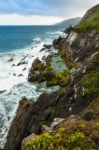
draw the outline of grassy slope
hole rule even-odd
[[[89,16],[88,17],[85,22],[80,24],[76,26],[75,27],[74,29],[78,32],[84,32],[88,31],[92,29],[95,29],[99,34],[99,11],[97,11],[95,12]]]

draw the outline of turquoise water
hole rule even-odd
[[[50,37],[46,37],[49,36],[51,37],[54,33],[58,31],[62,29],[60,27],[52,26],[0,26],[0,51],[6,52],[4,51],[10,51],[14,50],[21,49],[25,48],[29,46],[33,43],[33,39],[35,39],[39,37],[43,42],[45,40]],[[51,32],[52,34],[50,34]]]
[[[20,101],[23,97],[25,97],[34,101],[37,100],[38,96],[44,92],[45,91],[50,92],[55,91],[57,87],[50,88],[46,88],[45,83],[41,84],[33,84],[29,83],[27,79],[28,77],[29,71],[33,62],[37,57],[38,57],[41,61],[43,56],[47,56],[51,53],[47,51],[44,51],[40,52],[44,44],[51,44],[54,39],[63,34],[64,33],[60,32],[61,29],[57,27],[57,28],[53,26],[0,26],[0,149],[4,146],[9,128],[14,117]],[[21,61],[24,64],[18,65]],[[53,48],[52,51],[56,51]]]

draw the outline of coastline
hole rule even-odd
[[[3,145],[4,145],[6,137],[12,121],[16,114],[17,109],[20,101],[23,97],[25,97],[34,101],[36,101],[40,94],[47,90],[49,93],[56,90],[57,88],[58,87],[49,88],[51,87],[47,88],[45,83],[36,83],[32,84],[29,82],[27,80],[30,68],[31,68],[32,63],[38,56],[41,61],[43,56],[47,57],[47,54],[48,56],[50,52],[46,50],[41,52],[40,50],[42,49],[44,44],[49,43],[48,41],[39,41],[41,40],[40,38],[36,38],[35,40],[34,38],[34,43],[28,47],[24,48],[26,49],[12,51],[4,52],[0,52],[0,56],[2,56],[0,60],[0,83],[0,110],[1,108],[0,114],[1,120],[1,124],[3,124],[3,128],[1,125],[1,130],[0,137],[1,141],[0,144]],[[55,33],[55,36],[61,32],[57,33]],[[51,39],[49,39],[49,40],[51,44]],[[47,33],[50,34],[50,33],[51,32]],[[3,73],[4,71],[5,73],[5,74]],[[4,136],[4,141],[3,139]]]
[[[71,150],[79,148],[79,149],[84,150],[87,148],[88,150],[93,149],[98,150],[99,146],[99,109],[98,105],[99,101],[99,46],[98,42],[99,40],[99,32],[97,24],[93,27],[93,23],[96,18],[97,10],[99,11],[99,4],[88,11],[85,16],[82,20],[79,25],[76,26],[69,30],[68,36],[65,38],[60,37],[53,41],[54,48],[58,49],[57,54],[62,60],[55,61],[56,55],[55,53],[48,57],[44,57],[44,62],[38,59],[33,62],[29,74],[28,78],[31,83],[35,83],[35,81],[40,83],[45,82],[48,87],[57,85],[61,87],[54,92],[50,93],[45,92],[39,96],[38,100],[34,102],[26,98],[21,101],[15,117],[10,128],[4,150],[9,150],[11,146],[12,150],[30,150],[31,148],[40,150],[41,148],[50,149],[48,148],[54,149],[61,148],[59,149],[67,148]],[[57,72],[60,71],[58,66],[61,61],[61,66],[67,65],[65,69],[64,66],[62,72]],[[95,14],[95,17],[91,17],[90,25],[88,21],[91,15]],[[41,51],[46,51],[45,45]],[[53,63],[53,56],[54,58],[55,69]],[[48,44],[46,47],[50,47]]]

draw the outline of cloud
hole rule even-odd
[[[24,16],[26,15],[12,14],[1,14],[0,17],[0,25],[45,25],[56,24],[54,23],[62,21],[66,18],[58,17],[46,16],[32,15],[27,16],[29,15]]]
[[[40,15],[57,16],[63,16],[67,17],[71,15],[72,16],[73,14],[78,16],[82,14],[84,14],[85,11],[94,5],[98,4],[99,0],[0,0],[0,13],[3,14],[14,14],[12,13],[27,15]]]
[[[74,17],[83,16],[86,11],[93,6],[99,3],[99,0],[0,0],[0,24],[53,24],[53,23],[61,21],[61,20],[70,18]]]

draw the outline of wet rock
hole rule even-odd
[[[22,74],[17,75],[20,77],[21,77],[24,75]]]
[[[15,59],[11,58],[8,60],[10,62],[14,60]]]
[[[46,50],[46,48],[44,47],[39,51],[41,52]]]
[[[16,64],[12,64],[12,67],[16,66],[14,65]]]
[[[43,48],[44,47],[46,49],[51,49],[52,45],[50,44],[51,45],[44,44]]]
[[[53,45],[50,45],[44,44],[42,50],[41,48],[40,52],[47,50],[47,52],[48,52],[52,51],[50,50],[52,46]]]
[[[5,92],[7,90],[2,90],[1,92],[0,90],[0,94]]]
[[[14,74],[13,72],[13,76],[16,76],[15,72]]]
[[[25,68],[24,67],[22,71],[25,71],[27,69]]]
[[[43,55],[42,60],[45,60],[46,58],[46,56],[44,56]]]
[[[20,62],[16,65],[18,66],[23,65],[29,63],[25,61],[21,61],[23,62]]]

